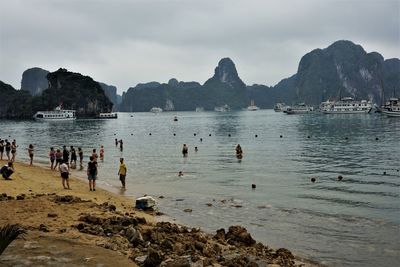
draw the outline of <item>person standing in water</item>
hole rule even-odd
[[[63,149],[63,155],[62,153],[63,157],[63,162],[66,162],[64,163],[69,164],[69,152],[64,144]]]
[[[120,164],[118,173],[120,181],[121,181],[122,187],[124,189],[126,189],[125,179],[126,179],[127,168],[124,162],[124,158],[120,158]]]
[[[31,143],[28,148],[28,153],[30,160],[30,166],[34,165],[33,164],[34,150],[34,148],[32,144]]]
[[[97,191],[95,190],[97,175],[97,163],[91,155],[90,159],[90,163],[89,161],[87,171],[87,176],[89,181],[89,185],[90,191]]]
[[[11,144],[11,152],[12,156],[11,161],[14,162],[15,162],[16,153],[18,145],[17,147],[16,142],[14,139],[13,142]]]
[[[69,180],[69,168],[67,162],[64,162],[60,165],[59,170],[60,168],[60,172],[62,179],[62,184],[64,189],[70,189]]]
[[[81,148],[82,147],[78,147],[78,153],[80,160],[80,166],[82,169],[83,165],[83,152]]]
[[[97,162],[98,156],[95,148],[94,150],[93,148],[92,153],[93,160]]]
[[[100,152],[100,160],[103,161],[104,161],[104,147],[105,146],[101,145]]]
[[[188,154],[188,146],[185,144],[183,144],[182,151],[183,156],[186,157]]]
[[[122,138],[119,142],[120,146],[120,151],[123,151],[123,142]]]
[[[63,154],[60,149],[57,149],[56,153],[55,154],[56,159],[56,163],[54,167],[54,171],[56,168],[56,167],[61,165],[63,160],[62,161],[63,155]]]
[[[71,168],[76,168],[76,159],[77,161],[76,151],[74,147],[72,146],[70,146],[71,157],[71,161],[70,162]],[[75,164],[72,164],[73,163]]]
[[[10,154],[11,148],[11,144],[6,138],[5,143],[5,149],[8,162],[9,160],[10,162]]]
[[[241,147],[239,143],[236,147],[236,156],[239,160],[240,159],[243,157],[243,152]]]
[[[118,143],[118,139],[116,137],[115,140],[115,145],[117,148],[119,141]]]
[[[53,147],[51,147],[50,150],[49,154],[49,158],[51,163],[51,170],[54,170],[55,169],[54,164],[55,159],[56,161],[56,153]]]

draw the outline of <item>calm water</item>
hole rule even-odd
[[[36,160],[46,163],[49,146],[60,147],[64,144],[82,147],[87,156],[92,149],[105,145],[105,162],[100,164],[100,183],[118,192],[119,182],[117,175],[119,157],[125,157],[128,171],[126,196],[152,195],[156,197],[163,195],[164,199],[157,199],[161,210],[179,221],[211,231],[234,224],[244,225],[256,239],[275,248],[286,247],[298,254],[334,266],[396,266],[400,260],[400,153],[400,119],[383,117],[376,115],[287,115],[269,110],[255,112],[209,113],[184,112],[155,114],[147,113],[119,113],[119,120],[80,120],[69,122],[0,121],[0,137],[5,138],[9,136],[16,139],[19,145],[18,158],[27,160],[26,147],[32,142],[36,149]],[[244,158],[240,161],[234,157],[234,148],[239,142],[244,150]],[[124,139],[124,152],[118,150],[114,143],[115,138]],[[190,145],[188,158],[182,158],[181,149],[183,143]],[[345,177],[341,183],[335,179],[339,174]],[[317,182],[312,184],[309,177],[317,177]],[[192,213],[182,212],[186,208],[194,209]],[[176,175],[181,169],[184,173],[183,178]],[[74,171],[75,175],[84,175],[84,172]],[[178,123],[173,121],[175,114],[179,119]],[[253,183],[258,187],[254,190],[250,189]],[[195,145],[200,149],[194,153]],[[209,208],[205,203],[213,203]]]

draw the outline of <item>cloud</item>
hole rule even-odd
[[[363,46],[367,52],[378,51],[386,58],[399,57],[400,37],[400,1],[392,1],[331,0],[325,1],[242,1],[193,1],[177,0],[169,1],[87,0],[83,1],[45,0],[16,0],[12,1],[0,0],[2,8],[0,12],[0,79],[19,89],[22,71],[30,67],[37,66],[53,71],[61,67],[89,75],[97,80],[116,85],[120,92],[140,82],[155,81],[165,82],[173,76],[181,80],[195,80],[201,82],[212,76],[214,68],[221,57],[231,57],[236,64],[239,74],[247,84],[259,83],[273,85],[296,72],[301,56],[315,48],[323,48],[340,39],[348,39]]]

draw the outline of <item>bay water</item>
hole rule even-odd
[[[85,168],[92,149],[105,145],[105,162],[99,162],[99,184],[112,191],[129,196],[151,195],[157,199],[157,206],[164,213],[182,223],[201,228],[209,232],[239,224],[247,228],[255,239],[276,249],[282,247],[288,248],[295,254],[333,266],[396,266],[400,261],[400,120],[375,114],[361,115],[327,115],[321,114],[287,115],[269,110],[262,110],[254,112],[246,111],[221,113],[206,112],[120,113],[117,120],[80,120],[65,122],[47,122],[0,120],[0,138],[16,139],[18,145],[17,160],[28,162],[27,146],[32,143],[35,148],[35,164],[48,164],[48,151],[51,146],[62,149],[62,145],[82,147],[85,157]],[[120,183],[117,175],[120,157],[125,158],[128,170],[126,191],[120,190]],[[235,147],[238,143],[242,146],[244,157],[240,160],[235,157]],[[181,151],[183,143],[189,146],[189,157],[183,157]],[[115,138],[124,140],[124,151],[115,146]],[[73,170],[72,175],[84,178],[85,171]],[[336,180],[339,175],[344,176],[342,181]],[[315,183],[310,182],[311,177],[317,178]],[[181,177],[177,176],[179,171],[185,174]],[[193,209],[189,214],[185,209]],[[173,120],[176,115],[179,121]]]

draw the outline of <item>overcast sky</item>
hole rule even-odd
[[[52,71],[61,67],[90,76],[96,80],[117,86],[120,93],[141,82],[157,81],[166,82],[173,77],[179,80],[204,82],[211,76],[219,60],[224,57],[229,57],[235,62],[239,75],[246,84],[260,84],[273,85],[295,73],[302,56],[316,48],[324,48],[337,40],[346,39],[361,45],[368,52],[377,51],[387,58],[400,57],[400,1],[374,0],[316,0],[288,1],[282,0],[270,1],[200,0],[196,1],[184,0],[163,1],[91,0],[0,0],[0,79],[19,89],[23,70],[36,66]]]

